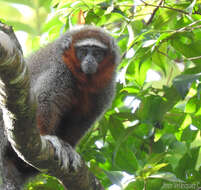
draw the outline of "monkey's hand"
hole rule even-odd
[[[66,143],[58,138],[57,136],[46,135],[41,137],[43,146],[44,149],[46,145],[46,141],[48,141],[54,145],[56,153],[56,159],[58,159],[59,165],[61,165],[65,171],[67,168],[69,172],[70,171],[77,170],[81,165],[78,164],[81,163],[81,158],[73,149],[68,143]],[[71,167],[71,168],[69,167],[70,165]]]

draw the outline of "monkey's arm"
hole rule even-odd
[[[71,110],[74,102],[72,101],[73,97],[73,82],[71,74],[67,67],[63,62],[62,57],[64,50],[68,48],[71,42],[71,37],[67,35],[62,41],[59,39],[49,44],[33,54],[27,58],[27,63],[31,79],[31,94],[34,94],[36,96],[37,108],[37,126],[39,129],[41,135],[55,135],[55,131],[63,115]]]
[[[37,102],[37,127],[39,128],[41,136],[42,135],[51,135],[55,134],[55,131],[58,126],[60,121],[64,114],[69,112],[71,109],[73,105],[73,97],[72,82],[70,78],[68,70],[64,71],[59,69],[59,68],[54,69],[56,70],[47,70],[46,72],[42,73],[40,77],[38,78],[36,83],[34,86],[33,90],[36,96]],[[54,76],[56,75],[57,77]]]

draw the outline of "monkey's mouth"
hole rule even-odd
[[[97,73],[85,73],[80,67],[78,70],[79,73],[84,75],[85,76],[87,80],[92,80],[92,77]]]

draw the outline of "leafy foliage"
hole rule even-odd
[[[0,18],[14,26],[16,30],[21,30],[28,32],[27,45],[28,53],[32,49],[37,49],[41,43],[45,43],[57,37],[60,33],[76,24],[94,24],[105,28],[117,39],[122,55],[122,61],[118,68],[117,94],[112,106],[104,116],[82,140],[77,149],[88,163],[91,170],[102,182],[106,189],[144,190],[165,189],[198,189],[201,185],[201,66],[201,0],[179,0],[175,1],[167,0],[133,0],[124,1],[120,0],[88,0],[84,1],[54,0],[45,1],[41,0],[32,1],[26,0],[0,0]],[[19,8],[19,4],[24,5],[31,13],[27,18]],[[42,187],[37,187],[35,182],[28,188],[43,189]],[[61,189],[52,184],[52,189]],[[51,189],[50,185],[45,189]]]

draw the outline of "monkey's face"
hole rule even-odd
[[[80,62],[80,67],[83,73],[87,74],[88,75],[96,73],[98,69],[99,64],[103,61],[106,56],[107,52],[107,47],[103,44],[99,42],[100,43],[98,43],[92,39],[91,39],[93,43],[89,44],[87,41],[88,44],[86,45],[85,46],[86,42],[80,42],[76,44],[75,48],[76,52],[76,56],[77,58]]]
[[[91,26],[83,26],[85,27],[76,29],[69,33],[66,33],[60,40],[63,45],[64,51],[62,57],[64,62],[71,73],[77,84],[79,84],[79,89],[84,88],[93,93],[96,93],[103,88],[105,88],[109,83],[114,81],[116,67],[120,61],[120,55],[118,47],[116,43],[113,38],[102,30],[102,29]]]

